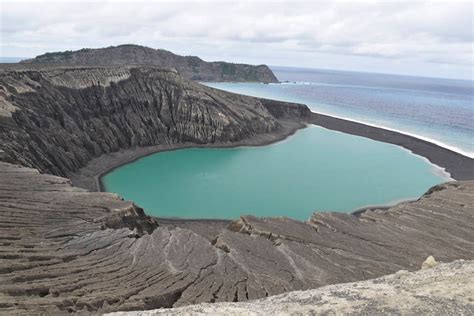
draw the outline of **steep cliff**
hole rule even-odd
[[[83,65],[94,66],[113,65],[117,66],[128,65],[151,65],[177,69],[180,74],[186,78],[198,81],[228,81],[261,82],[268,83],[279,82],[272,71],[265,65],[260,65],[256,66],[245,64],[239,64],[223,62],[207,62],[195,56],[181,56],[165,50],[160,49],[156,49],[135,45],[121,45],[98,49],[83,49],[76,51],[71,51],[47,53],[39,56],[33,59],[23,61],[23,63],[35,63],[65,65]]]
[[[274,102],[229,93],[209,88],[183,78],[174,71],[148,66],[135,67],[106,67],[84,68],[76,67],[27,69],[6,69],[0,72],[0,149],[5,152],[4,161],[37,168],[41,171],[64,176],[81,168],[94,157],[126,148],[187,142],[200,144],[234,142],[262,134],[278,132],[281,127],[278,118],[301,118],[309,115],[309,109],[304,106],[281,103],[281,107],[289,107],[280,115],[272,116]]]

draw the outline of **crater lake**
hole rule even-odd
[[[300,220],[307,220],[314,211],[331,211],[350,212],[366,206],[394,204],[398,201],[417,198],[432,186],[450,179],[448,175],[422,157],[414,155],[401,147],[329,130],[314,125],[303,129],[283,141],[269,145],[256,147],[216,148],[190,148],[156,153],[115,169],[101,178],[105,191],[116,192],[126,199],[134,201],[151,216],[202,219],[234,219],[246,213],[261,217],[285,216]]]

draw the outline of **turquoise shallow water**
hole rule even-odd
[[[317,127],[310,127],[300,131],[283,142],[261,147],[243,147],[222,149],[210,148],[196,148],[157,153],[116,169],[102,178],[106,190],[118,193],[126,199],[133,200],[151,215],[163,217],[232,219],[244,214],[251,214],[264,217],[275,216],[286,216],[302,220],[307,220],[313,211],[334,211],[349,212],[364,206],[388,204],[404,199],[417,198],[433,185],[446,181],[446,176],[425,160],[399,147]]]

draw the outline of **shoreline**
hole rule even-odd
[[[469,158],[474,159],[474,153],[469,152],[465,152],[465,151],[459,148],[442,142],[428,137],[405,131],[396,129],[381,125],[377,125],[375,124],[353,119],[347,118],[326,113],[312,112],[313,113],[338,119],[345,121],[349,121],[371,127],[377,128],[388,131],[393,132],[418,139],[433,144],[437,146],[451,151],[466,157]]]
[[[68,178],[71,180],[73,185],[90,191],[107,192],[101,178],[115,169],[150,155],[161,152],[193,148],[224,148],[247,147],[254,147],[270,145],[284,140],[293,135],[299,130],[308,127],[306,122],[279,120],[282,128],[275,133],[271,133],[258,135],[252,138],[232,143],[223,143],[199,144],[187,142],[185,143],[165,144],[143,147],[136,147],[118,151],[97,157],[92,160],[84,167],[74,173],[68,174]]]
[[[466,156],[454,151],[431,142],[406,134],[357,122],[317,113],[311,112],[310,117],[304,122],[312,124],[336,131],[352,135],[364,137],[374,140],[399,146],[409,151],[413,154],[420,156],[426,159],[435,166],[445,170],[453,180],[474,180],[474,159]]]
[[[292,121],[280,121],[282,128],[274,134],[264,134],[245,140],[233,143],[224,143],[202,144],[188,143],[170,144],[132,148],[100,156],[89,162],[87,166],[69,176],[73,184],[91,191],[106,192],[102,178],[107,174],[115,169],[147,156],[160,152],[191,148],[225,148],[265,146],[282,141],[293,135],[299,130],[309,125],[313,125],[343,133],[367,138],[398,146],[426,160],[436,168],[443,170],[452,180],[474,180],[474,159],[422,139],[406,134],[331,116],[312,112],[306,120],[300,122]],[[349,213],[358,216],[367,210],[384,209],[394,206],[388,205],[377,205],[360,208]],[[175,222],[206,221],[216,221],[212,219],[190,219],[170,218],[166,220]],[[413,198],[401,201],[396,204],[413,201]]]

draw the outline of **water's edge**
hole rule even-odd
[[[367,125],[357,122],[331,117],[331,119],[340,122],[337,125],[344,128],[329,127],[323,122],[314,121],[314,117],[322,117],[326,120],[328,116],[312,112],[312,118],[305,123],[314,125],[352,135],[360,136],[374,140],[396,145],[403,148],[416,156],[420,156],[429,162],[436,169],[444,175],[447,181],[457,179],[446,170],[446,166],[439,165],[434,163],[429,155],[424,156],[418,152],[415,145],[419,143],[431,147],[431,152],[439,150],[447,150],[451,160],[462,157],[470,160],[472,166],[474,169],[474,160],[447,149],[426,141],[418,139],[412,136]],[[307,126],[300,123],[300,125],[286,126],[283,131],[272,137],[265,136],[259,139],[248,140],[244,142],[229,144],[206,144],[202,145],[189,143],[187,144],[178,144],[162,146],[153,146],[142,154],[138,153],[134,155],[123,155],[129,159],[122,159],[106,168],[95,173],[93,177],[95,181],[96,190],[106,191],[102,178],[115,169],[149,155],[160,152],[188,148],[206,147],[213,148],[248,147],[263,146],[275,143],[283,140],[292,135],[298,130]],[[408,199],[389,203],[385,205],[368,206],[354,210],[351,214],[358,215],[366,210],[377,208],[387,208],[396,204],[408,202],[414,199]],[[356,128],[351,131],[347,131],[347,127],[343,123],[355,124]],[[404,139],[404,141],[393,142],[393,133]],[[190,219],[173,218],[173,220],[189,221]],[[374,131],[377,131],[378,137],[374,137]],[[414,142],[406,142],[406,139],[414,140]],[[474,179],[474,175],[468,175],[470,179]],[[367,132],[368,127],[371,133]]]
[[[137,160],[156,153],[161,152],[193,148],[224,148],[247,147],[253,147],[269,145],[282,141],[291,136],[301,129],[307,127],[307,123],[291,121],[284,121],[280,120],[279,122],[282,126],[281,130],[273,133],[258,135],[252,138],[232,143],[222,143],[202,144],[190,143],[164,144],[145,147],[136,147],[102,155],[90,161],[86,167],[82,168],[76,172],[68,175],[74,185],[91,191],[106,192],[102,179],[106,175],[116,169],[124,165],[135,162]]]
[[[102,178],[116,169],[148,156],[158,153],[184,149],[199,148],[227,148],[250,147],[260,147],[275,144],[281,142],[294,135],[299,130],[307,127],[309,125],[301,124],[292,128],[284,128],[285,132],[281,132],[275,135],[274,139],[265,137],[261,140],[257,139],[248,141],[241,141],[233,143],[224,143],[202,144],[188,143],[174,144],[167,146],[170,148],[158,148],[143,155],[139,155],[128,161],[116,165],[96,175],[95,178],[96,186],[99,192],[107,192],[104,182]]]
[[[306,122],[332,130],[352,135],[359,136],[386,143],[398,146],[408,150],[411,154],[425,158],[430,163],[437,169],[448,177],[448,180],[474,180],[474,159],[429,141],[396,131],[384,129],[379,127],[368,125],[355,121],[348,120],[318,113],[312,112],[311,116]]]

